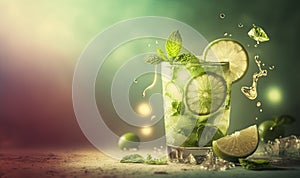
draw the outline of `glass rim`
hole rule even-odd
[[[189,64],[191,66],[200,66],[198,65],[205,66],[229,66],[229,62],[213,61],[199,61],[199,63],[190,63],[192,62],[184,63],[184,64],[180,62],[174,62],[164,61],[161,63],[168,63],[170,65],[177,65],[179,66]]]

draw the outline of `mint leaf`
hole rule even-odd
[[[145,161],[143,157],[141,155],[137,154],[132,154],[130,155],[125,156],[119,161],[122,163],[144,163]]]
[[[146,164],[159,165],[166,165],[167,163],[167,158],[168,157],[164,156],[160,158],[151,158],[153,157],[149,154],[147,154],[147,157],[145,161]]]
[[[165,61],[169,61],[168,60],[164,53],[161,49],[157,49],[157,52],[160,58],[161,58]]]
[[[174,59],[175,62],[180,62],[182,64],[192,63],[197,64],[199,63],[199,59],[194,55],[190,53],[185,53],[181,54]]]
[[[182,39],[180,34],[178,30],[173,32],[172,32],[168,38],[166,42],[165,49],[166,47],[166,51],[170,59],[172,56],[173,58],[177,56],[179,53],[182,47]]]
[[[163,59],[156,55],[150,55],[146,57],[145,56],[145,60],[144,58],[145,62],[146,62],[150,64],[158,64],[164,61],[163,60]]]
[[[242,167],[249,170],[263,170],[271,168],[271,163],[269,161],[262,159],[253,160],[245,159],[239,159],[239,161]]]
[[[172,116],[176,116],[182,114],[184,111],[184,106],[182,102],[180,101],[172,101],[171,106],[172,104],[172,112],[173,110]]]

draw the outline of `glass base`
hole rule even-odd
[[[208,154],[213,152],[211,147],[181,147],[177,146],[167,145],[168,160],[171,162],[184,163],[201,164],[206,158]]]

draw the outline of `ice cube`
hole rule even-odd
[[[265,155],[268,156],[278,156],[296,158],[300,159],[300,137],[298,136],[292,135],[287,137],[275,139],[275,141],[269,141],[264,147]]]

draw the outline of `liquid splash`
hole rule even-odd
[[[259,70],[258,73],[254,73],[253,75],[253,79],[252,84],[250,87],[246,86],[243,86],[241,89],[242,93],[249,99],[252,100],[256,99],[257,95],[258,95],[257,92],[257,86],[259,78],[263,76],[267,76],[267,70],[263,70],[261,67],[261,60],[260,62],[259,57],[257,54],[254,58]]]
[[[154,87],[157,80],[157,65],[155,65],[155,69],[153,82],[147,87],[143,90],[142,95],[144,98],[146,95],[146,91],[152,89]]]

